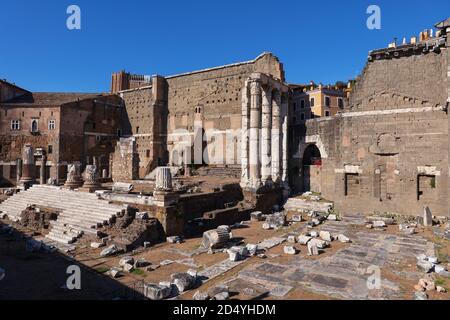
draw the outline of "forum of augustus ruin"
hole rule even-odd
[[[134,267],[156,275],[166,265],[200,266],[196,254],[215,253],[226,256],[225,262],[215,261],[218,265],[199,268],[199,275],[211,280],[242,262],[242,267],[230,287],[241,281],[251,283],[255,292],[265,287],[282,297],[299,283],[307,282],[318,290],[327,284],[320,275],[328,266],[305,259],[299,262],[307,280],[292,272],[292,265],[262,265],[278,281],[257,277],[262,268],[243,264],[244,257],[270,258],[282,254],[294,256],[299,253],[314,257],[324,251],[331,242],[350,246],[347,253],[340,251],[328,257],[330,265],[346,254],[358,255],[350,244],[352,239],[374,251],[366,256],[380,256],[369,235],[374,230],[389,230],[391,219],[416,219],[415,224],[399,225],[404,238],[393,240],[398,247],[410,242],[417,252],[430,256],[428,241],[418,239],[417,230],[448,220],[450,203],[450,19],[435,24],[436,34],[427,30],[401,44],[395,42],[384,48],[370,51],[363,72],[355,79],[330,85],[288,83],[284,74],[290,70],[274,54],[265,52],[252,60],[169,76],[132,74],[124,71],[111,74],[111,92],[93,94],[32,92],[5,80],[0,80],[0,222],[0,232],[8,226],[32,228],[38,236],[27,241],[27,250],[59,250],[67,254],[77,252],[88,262],[93,252],[105,259],[144,248],[161,253],[161,264],[156,267],[131,261],[133,257],[122,257],[120,270],[109,265],[108,274],[114,279],[119,271],[128,275]],[[357,285],[359,278],[343,272],[334,283],[353,290],[332,290],[334,297],[347,299],[376,298]],[[157,300],[169,297],[164,286],[155,284],[141,289],[145,297]],[[204,246],[191,255],[175,248],[203,235]],[[231,241],[236,235],[253,239],[258,245],[240,246]],[[173,277],[180,293],[192,287],[184,274],[183,286]],[[154,245],[165,241],[173,246],[170,253]],[[421,268],[440,268],[424,258],[420,263]],[[283,250],[274,254],[269,250],[287,242]],[[394,257],[384,255],[381,263],[393,263]],[[291,234],[279,234],[289,222]],[[399,298],[401,293],[393,288],[389,294]],[[272,236],[259,239],[262,229]],[[330,230],[313,231],[321,225],[328,226]],[[258,225],[258,232],[249,227],[250,222]],[[305,229],[294,229],[305,221]],[[356,233],[352,225],[363,226]],[[380,235],[379,243],[388,241]]]

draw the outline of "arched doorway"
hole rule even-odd
[[[310,144],[305,150],[303,156],[302,164],[303,170],[303,192],[309,191],[321,193],[321,176],[322,160],[320,151],[315,144]]]

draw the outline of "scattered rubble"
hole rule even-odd
[[[93,248],[97,249],[105,246],[106,244],[102,242],[101,243],[97,242],[91,242],[90,245],[91,248]]]
[[[252,244],[247,244],[246,247],[249,255],[251,256],[255,256],[258,252],[258,245]]]
[[[298,253],[298,250],[293,246],[284,246],[284,252],[285,254],[294,255]]]
[[[334,238],[332,236],[330,232],[326,231],[320,231],[319,233],[319,237],[323,240],[328,241],[330,242],[334,240]]]
[[[303,220],[303,218],[301,214],[295,214],[297,215],[292,215],[292,218],[291,218],[293,222],[302,222]]]
[[[324,249],[329,246],[329,243],[327,241],[315,238],[313,239],[312,239],[307,243],[312,245],[314,244],[320,249]]]
[[[207,293],[203,293],[199,291],[197,291],[193,296],[193,300],[198,301],[204,301],[209,299],[209,295]]]
[[[266,218],[265,222],[263,226],[263,229],[278,229],[286,225],[286,217],[285,213],[281,212],[278,212],[271,215],[267,215]]]
[[[100,256],[103,257],[111,256],[121,251],[120,250],[115,244],[114,244],[101,251]]]
[[[183,241],[182,237],[178,236],[169,236],[171,237],[167,237],[166,240],[168,243],[175,244],[181,244]]]
[[[264,219],[263,215],[261,211],[255,211],[250,214],[252,222],[253,221],[263,221]]]
[[[121,270],[118,268],[114,268],[116,267],[112,268],[108,271],[109,275],[113,278],[118,278],[121,274]]]
[[[137,268],[143,268],[148,267],[151,263],[146,260],[141,258],[141,259],[136,260],[134,263],[134,267]]]
[[[126,256],[122,258],[121,258],[119,262],[119,266],[123,267],[127,264],[133,265],[134,263],[134,258],[130,256]]]
[[[58,216],[58,212],[46,211],[40,209],[34,206],[30,206],[21,213],[19,223],[24,226],[38,231],[42,229],[49,229],[50,225],[50,221],[55,221]]]
[[[312,240],[310,241],[309,241],[307,245],[308,251],[308,255],[310,256],[314,256],[319,255],[319,252],[318,247],[316,242],[313,242]]]
[[[312,238],[312,237],[304,235],[299,235],[297,239],[298,243],[300,243],[302,245],[307,245],[307,244]]]
[[[195,284],[197,279],[191,275],[187,273],[176,273],[171,275],[171,278],[172,282],[177,288],[179,292],[183,292],[188,290],[192,288]]]
[[[414,294],[415,300],[428,300],[428,296],[425,292],[417,291]]]
[[[425,227],[429,227],[433,226],[433,223],[432,214],[429,208],[430,207],[424,206],[423,215],[423,226]]]
[[[382,228],[386,227],[386,225],[385,221],[381,220],[375,220],[377,221],[373,221],[372,224],[374,228]]]
[[[248,251],[246,247],[244,247],[234,246],[227,250],[227,252],[229,255],[229,260],[235,262],[241,260],[242,260],[248,255]]]
[[[144,285],[144,295],[151,300],[162,300],[167,298],[170,297],[170,296],[172,292],[172,288],[170,287],[162,286],[155,284],[147,283],[145,284]]]
[[[331,215],[328,215],[327,220],[334,221],[338,221],[337,215],[333,214],[329,214]]]
[[[342,234],[339,234],[337,237],[338,240],[343,243],[350,243],[351,241],[348,237]]]

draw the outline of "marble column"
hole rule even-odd
[[[31,184],[34,182],[35,178],[35,164],[33,148],[31,145],[25,145],[23,149],[22,156],[22,176],[20,182],[24,185]]]
[[[261,110],[261,82],[258,80],[252,80],[250,83],[250,127],[249,150],[249,165],[250,183],[252,188],[257,189],[261,186],[260,153],[260,140]]]
[[[272,96],[271,87],[265,87],[262,91],[262,102],[261,141],[261,180],[264,185],[270,185],[272,181],[271,154],[271,144],[272,110]]]
[[[244,188],[248,187],[249,183],[249,121],[250,117],[249,94],[249,84],[247,80],[243,89],[242,90],[242,117],[241,140],[241,187]]]
[[[273,92],[272,105],[272,144],[271,148],[272,162],[272,180],[277,183],[281,182],[281,174],[280,170],[281,160],[280,158],[281,154],[280,146],[281,126],[281,93],[277,90]]]
[[[41,159],[40,176],[40,183],[41,185],[45,185],[46,183],[46,157],[44,154]]]
[[[282,151],[282,161],[281,165],[282,169],[282,181],[285,186],[288,186],[288,99],[285,95],[282,100],[281,111],[282,133],[282,141],[281,145]]]

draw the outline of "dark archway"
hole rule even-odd
[[[302,161],[303,171],[303,191],[306,192],[306,191],[321,192],[321,172],[322,160],[320,151],[315,144],[311,144],[306,148],[304,152]]]

